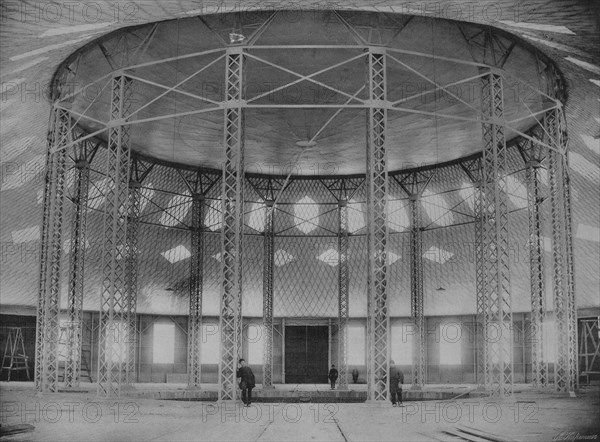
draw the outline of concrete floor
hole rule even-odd
[[[139,440],[264,441],[423,441],[492,440],[448,434],[467,427],[493,434],[499,440],[550,441],[600,440],[600,386],[584,387],[575,398],[531,390],[528,386],[518,386],[513,400],[500,402],[484,398],[459,398],[455,400],[406,402],[403,408],[394,408],[389,404],[375,406],[367,404],[307,403],[256,403],[247,409],[239,403],[225,403],[189,401],[170,401],[140,398],[127,398],[108,400],[96,397],[95,391],[46,394],[36,394],[32,383],[0,383],[1,426],[28,423],[35,427],[33,432],[4,437],[0,440],[78,441]],[[164,384],[138,384],[154,389]],[[454,386],[459,390],[465,386]]]

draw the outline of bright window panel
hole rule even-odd
[[[513,205],[517,208],[523,208],[527,207],[528,203],[528,197],[527,190],[524,183],[520,181],[512,175],[506,176],[506,180],[508,196]]]
[[[352,233],[357,231],[361,229],[366,226],[364,208],[364,204],[360,203],[357,203],[350,199],[348,206],[348,230]]]
[[[400,232],[404,231],[410,226],[410,222],[406,208],[406,204],[405,201],[397,200],[388,200],[387,209],[388,215],[387,219],[389,228],[395,231]]]
[[[162,213],[160,223],[166,226],[172,227],[182,223],[184,220],[192,204],[192,200],[188,192],[184,195],[177,195],[172,198],[171,199],[168,204],[168,208]]]
[[[435,194],[427,189],[423,192],[422,203],[423,207],[428,216],[431,220],[434,223],[441,226],[447,226],[453,223],[453,215],[450,211],[449,207],[445,200],[441,195]]]
[[[175,324],[171,323],[155,323],[153,326],[153,364],[174,364],[174,359],[175,329]]]
[[[361,325],[348,326],[348,365],[365,365],[366,361],[366,346],[365,327]]]
[[[458,365],[462,364],[462,329],[460,324],[456,323],[446,324],[441,326],[440,333],[440,365]]]
[[[203,324],[202,328],[201,351],[201,362],[204,364],[218,364],[220,359],[220,338],[218,324],[210,324]]]
[[[220,229],[222,225],[223,221],[223,217],[221,212],[222,200],[212,200],[207,206],[205,218],[204,223],[207,228],[212,231],[216,231]]]
[[[265,204],[255,202],[251,206],[248,218],[248,226],[255,230],[259,232],[263,232],[265,227]]]
[[[464,200],[472,211],[474,210],[474,196],[475,190],[472,185],[469,184],[465,182],[463,182],[462,186],[459,192],[460,197]]]
[[[108,178],[103,179],[95,182],[90,183],[88,194],[88,200],[87,202],[88,210],[95,209],[99,209],[105,199],[106,194],[114,182],[110,181],[110,187]]]
[[[395,325],[391,327],[391,341],[392,345],[391,352],[391,358],[395,363],[397,365],[412,365],[412,359],[414,327],[410,324],[402,324],[400,325]]]
[[[257,324],[250,324],[247,331],[248,347],[248,364],[259,365],[263,363],[264,339],[264,332],[263,327]]]
[[[140,190],[140,215],[144,211],[146,207],[154,195],[155,192],[152,184],[149,184],[145,186]]]
[[[301,231],[306,234],[312,231],[318,227],[319,208],[313,200],[307,196],[298,201],[294,206],[294,213],[295,217],[294,222],[296,227]]]

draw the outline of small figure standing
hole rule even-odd
[[[353,384],[354,383],[356,384],[358,380],[359,374],[358,370],[355,367],[352,371]]]
[[[402,406],[402,385],[404,381],[404,375],[400,368],[395,366],[395,362],[391,359],[389,372],[390,380],[389,388],[390,394],[390,398],[393,406]]]
[[[331,368],[329,371],[328,377],[330,381],[332,390],[335,389],[335,385],[338,378],[338,370],[336,369],[334,364],[332,364]]]
[[[251,368],[247,366],[246,362],[243,358],[239,360],[240,366],[237,371],[237,377],[239,381],[239,386],[242,392],[242,401],[248,408],[251,404],[252,396],[252,390],[255,386],[255,378]]]

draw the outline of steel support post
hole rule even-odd
[[[244,163],[243,159],[244,149],[243,69],[244,61],[243,49],[238,47],[227,48],[226,61],[226,87],[224,144],[225,148],[225,163],[223,171],[222,204],[224,217],[221,246],[222,254],[221,264],[223,283],[220,312],[221,356],[219,368],[219,400],[235,400],[237,395],[236,380],[237,359],[241,357],[242,333],[241,315],[242,265]]]
[[[99,331],[98,370],[98,395],[107,397],[120,396],[121,388],[126,381],[128,350],[130,340],[127,320],[131,308],[131,304],[126,272],[128,268],[127,251],[127,220],[128,214],[130,169],[129,126],[123,125],[130,111],[132,90],[131,80],[117,71],[112,79],[112,88],[106,170],[107,187],[103,218],[102,278]]]
[[[411,283],[411,313],[414,329],[413,339],[412,384],[411,389],[421,390],[425,381],[425,332],[424,309],[422,239],[422,208],[420,200],[420,193],[410,195],[410,211],[411,219],[410,242],[410,261]]]
[[[190,282],[190,295],[188,325],[188,367],[187,371],[188,375],[188,388],[199,388],[201,383],[201,349],[202,327],[203,273],[204,251],[204,230],[203,225],[205,206],[205,198],[203,194],[194,192],[192,206],[191,241]]]
[[[274,200],[267,200],[265,211],[264,242],[263,253],[263,343],[264,348],[263,367],[263,388],[273,388],[273,293],[274,271]]]
[[[549,151],[549,178],[552,226],[553,284],[553,291],[557,347],[555,367],[555,391],[560,392],[574,392],[577,387],[577,333],[575,303],[573,281],[572,230],[571,232],[570,194],[567,159],[566,136],[562,119],[562,110],[554,109],[546,113],[544,119],[544,127],[549,143],[556,148]]]
[[[368,83],[369,105],[367,111],[367,162],[366,166],[367,208],[369,221],[367,234],[368,268],[367,300],[368,304],[367,331],[367,401],[383,401],[387,400],[389,361],[388,337],[389,333],[389,315],[387,298],[386,257],[387,228],[386,221],[387,188],[388,184],[385,144],[385,134],[387,114],[386,109],[386,56],[384,51],[378,48],[369,48],[368,59]]]
[[[133,179],[132,174],[129,181],[128,220],[126,238],[127,267],[126,272],[127,301],[128,305],[124,313],[127,341],[125,350],[126,352],[126,364],[125,383],[129,388],[136,380],[136,354],[138,334],[137,331],[137,317],[138,279],[138,262],[139,258],[138,239],[141,196],[141,182]]]
[[[339,385],[338,389],[344,390],[348,389],[348,371],[347,367],[348,345],[348,328],[349,306],[349,280],[348,257],[349,233],[347,200],[339,200],[338,203],[338,359]]]
[[[485,120],[482,125],[483,131],[483,203],[484,267],[486,298],[485,314],[487,351],[486,356],[486,367],[492,395],[498,397],[511,397],[513,390],[512,338],[512,317],[509,268],[509,247],[506,172],[506,143],[504,131],[503,98],[502,78],[493,71],[483,77],[481,101]]]
[[[485,247],[483,231],[483,201],[484,197],[482,189],[482,181],[475,182],[474,193],[474,213],[475,221],[474,225],[475,235],[475,265],[476,287],[476,325],[477,329],[476,338],[477,378],[478,390],[486,389],[489,385],[489,374],[486,369],[487,351],[487,344],[486,333],[488,326],[485,313],[486,299],[484,263],[484,251]]]
[[[84,288],[84,274],[86,231],[86,219],[89,182],[89,164],[85,153],[75,161],[77,170],[75,188],[73,199],[73,213],[71,229],[68,303],[67,346],[67,355],[65,366],[64,385],[68,388],[79,386],[81,363],[82,335],[82,319]],[[86,148],[75,146],[76,156],[77,150]]]
[[[543,219],[541,207],[544,200],[540,183],[540,172],[541,162],[546,155],[546,149],[540,145],[528,140],[519,147],[526,166],[526,181],[528,197],[529,253],[530,276],[531,316],[531,327],[532,383],[535,387],[544,388],[548,386],[548,365],[544,355],[544,329],[546,318],[545,283],[543,237]]]
[[[40,256],[40,273],[37,318],[36,340],[35,383],[38,392],[53,392],[57,391],[58,370],[59,312],[61,277],[62,239],[65,181],[66,152],[64,147],[72,141],[71,115],[65,110],[54,108],[51,115],[48,142],[48,147],[43,205],[43,211]]]

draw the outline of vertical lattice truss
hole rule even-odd
[[[274,237],[274,200],[266,200],[264,232],[263,257],[263,342],[264,349],[263,366],[263,387],[269,388],[273,386],[273,313],[274,251]]]
[[[526,166],[526,179],[528,203],[529,249],[531,306],[531,324],[532,382],[535,387],[547,387],[548,381],[548,364],[544,357],[544,326],[546,315],[543,235],[543,218],[541,209],[544,198],[541,188],[540,175],[541,162],[546,157],[546,149],[540,144],[527,140],[518,146]]]
[[[544,127],[549,143],[553,148],[549,150],[549,168],[548,172],[549,178],[552,226],[553,288],[557,349],[555,367],[555,389],[559,392],[574,391],[577,387],[578,380],[577,371],[577,336],[574,286],[573,281],[573,259],[571,217],[570,186],[568,173],[567,152],[567,143],[562,110],[557,108],[546,112],[544,119]]]
[[[126,351],[125,384],[130,385],[136,380],[135,376],[136,372],[135,368],[137,341],[137,317],[136,317],[138,293],[138,272],[139,250],[138,245],[141,196],[141,187],[142,183],[133,175],[129,182],[128,219],[126,237],[126,257],[127,261],[126,274],[126,301],[128,304],[124,312],[124,316],[127,339],[125,351]]]
[[[243,74],[243,66],[244,56],[241,48],[228,48],[226,59],[226,98],[224,142],[225,146],[225,164],[223,170],[222,199],[224,219],[222,233],[222,259],[221,263],[223,283],[220,314],[221,356],[219,371],[219,400],[234,400],[236,396],[235,380],[237,359],[241,356],[241,331],[241,307],[242,255],[244,179],[243,163],[244,145]]]
[[[42,228],[40,254],[40,274],[37,319],[36,343],[35,380],[36,389],[41,392],[53,392],[57,390],[58,370],[59,312],[60,293],[63,219],[66,155],[65,146],[72,141],[72,131],[70,114],[63,109],[54,108],[51,117],[46,168],[45,186],[44,191]]]
[[[422,248],[423,244],[422,233],[422,207],[418,194],[412,194],[410,201],[411,228],[410,233],[410,264],[411,286],[411,315],[414,327],[413,344],[412,381],[412,388],[421,389],[425,381],[425,335],[423,278],[423,252]]]
[[[89,143],[84,142],[74,146],[74,155],[76,167],[75,186],[72,204],[73,215],[71,229],[69,276],[68,304],[67,343],[67,354],[64,379],[65,387],[79,387],[79,378],[81,366],[82,333],[82,319],[84,284],[84,273],[86,234],[87,202],[88,197],[90,174],[90,157],[92,153]]]
[[[205,204],[205,198],[203,194],[198,193],[194,193],[192,205],[192,219],[190,232],[191,236],[190,286],[190,294],[188,325],[188,387],[199,387],[201,382],[201,357],[202,315],[203,278],[204,246],[204,231],[203,224]]]
[[[485,316],[487,353],[486,358],[486,369],[491,389],[493,395],[503,397],[512,395],[513,384],[512,365],[512,340],[511,336],[512,318],[509,267],[508,221],[506,175],[506,143],[504,131],[503,98],[502,78],[494,72],[482,78],[483,82],[481,97],[484,117],[483,130],[483,207],[484,267],[486,298]]]
[[[368,58],[368,89],[370,104],[367,113],[367,174],[366,181],[368,214],[369,218],[367,236],[369,262],[368,269],[368,290],[367,295],[368,305],[367,328],[367,378],[368,400],[386,400],[388,388],[387,374],[389,369],[388,352],[389,317],[387,296],[386,257],[387,228],[386,223],[387,183],[387,171],[385,146],[386,108],[384,104],[386,97],[386,73],[385,53],[370,48]]]
[[[349,245],[348,206],[346,200],[340,200],[338,208],[339,225],[338,242],[338,361],[339,383],[339,389],[347,389],[348,385],[347,367],[348,345],[348,327],[349,305],[349,262],[348,249]]]
[[[132,90],[130,80],[122,75],[116,75],[112,81],[111,110],[111,120],[109,124],[109,137],[107,149],[107,159],[106,176],[108,183],[103,216],[102,285],[100,315],[98,363],[98,396],[120,396],[122,383],[126,382],[128,347],[130,341],[127,322],[131,305],[126,273],[128,268],[127,251],[127,221],[129,200],[130,151],[129,147],[130,127],[123,124],[130,111]]]
[[[486,376],[489,374],[486,368],[487,353],[486,336],[487,328],[485,311],[486,305],[486,299],[484,261],[484,252],[485,248],[483,231],[484,220],[483,213],[484,202],[483,183],[483,175],[482,162],[481,158],[478,158],[461,164],[461,166],[473,184],[474,186],[473,199],[474,232],[475,242],[474,246],[475,258],[475,279],[476,301],[476,381],[479,389],[484,389],[491,384]]]

